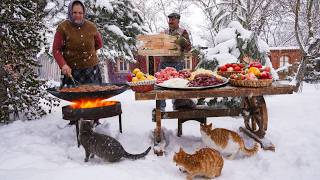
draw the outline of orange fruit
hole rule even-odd
[[[136,76],[138,79],[142,79],[140,78],[144,77],[144,73],[140,71],[136,73]]]
[[[138,82],[139,81],[137,77],[133,77],[131,81],[132,82]]]
[[[258,68],[254,67],[250,67],[248,71],[248,73],[251,73],[255,75],[256,76],[260,76],[260,70]]]
[[[140,73],[140,69],[138,68],[136,68],[131,72],[136,75],[139,71]]]

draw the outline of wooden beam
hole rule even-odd
[[[155,90],[143,93],[135,93],[135,100],[154,100],[177,99],[184,99],[195,98],[218,97],[239,97],[258,96],[269,95],[288,94],[292,94],[294,91],[294,86],[290,85],[284,85],[273,83],[270,87],[254,88],[239,87],[227,86],[217,88],[213,88],[200,90],[184,90],[168,89],[160,88],[156,87]]]
[[[161,112],[161,119],[191,119],[196,118],[215,117],[234,116],[239,116],[241,112],[241,110],[240,108],[228,109],[217,109],[210,107],[206,106],[206,108],[200,109],[183,109],[172,111]]]

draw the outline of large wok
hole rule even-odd
[[[100,85],[102,86],[115,85],[116,85],[122,88],[114,90],[99,91],[91,92],[59,92],[59,87],[49,88],[47,90],[48,92],[56,97],[64,100],[71,101],[82,99],[91,99],[98,98],[107,99],[114,96],[119,94],[127,90],[128,88],[129,87],[125,84],[115,83],[104,83]]]

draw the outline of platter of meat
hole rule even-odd
[[[53,88],[48,88],[47,91],[51,94],[61,99],[69,101],[77,100],[82,99],[86,99],[101,98],[106,99],[112,97],[121,93],[127,90],[128,86],[125,84],[119,84],[105,83],[100,85],[94,84],[86,84],[80,85],[76,87],[67,87],[61,88],[61,89],[57,87]]]
[[[192,89],[204,89],[216,87],[224,85],[228,83],[228,79],[227,78],[213,75],[205,74],[196,74],[193,79],[189,81],[189,80],[184,79],[180,78],[176,78],[170,79],[156,85],[161,87],[175,89],[187,89],[185,90]]]

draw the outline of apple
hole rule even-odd
[[[235,66],[234,69],[234,71],[241,71],[241,68],[239,66]]]
[[[133,76],[134,75],[130,73],[128,74],[127,75],[127,81],[130,82],[132,81]]]
[[[264,71],[260,74],[260,79],[268,79],[268,72]]]
[[[227,71],[227,67],[226,66],[222,66],[218,69],[221,71]]]
[[[259,69],[263,68],[262,67],[262,64],[258,62],[251,62],[249,66],[250,67],[255,67]]]

